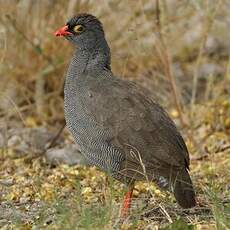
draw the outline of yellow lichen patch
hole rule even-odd
[[[176,118],[178,118],[179,115],[178,110],[174,109],[172,109],[169,113],[173,119]]]
[[[50,201],[54,199],[55,195],[55,188],[53,184],[50,184],[46,182],[44,184],[43,182],[41,189],[39,193],[40,194],[40,198],[43,200]]]
[[[108,218],[111,227],[118,219],[119,215],[119,208],[127,190],[127,186],[119,182],[115,181],[95,167],[75,166],[61,165],[54,167],[47,166],[45,161],[41,158],[33,159],[30,163],[22,157],[18,159],[12,149],[8,149],[9,155],[0,166],[0,171],[1,181],[6,184],[1,187],[1,194],[0,198],[1,202],[13,202],[11,203],[22,205],[25,212],[30,212],[34,203],[44,203],[49,206],[52,204],[58,205],[63,202],[59,208],[53,207],[57,220],[54,220],[58,223],[59,213],[63,208],[63,214],[65,220],[68,212],[68,221],[76,223],[83,221],[89,221],[87,215],[104,219]],[[186,143],[190,152],[192,152],[192,158],[190,168],[190,173],[193,179],[195,188],[198,195],[198,202],[208,208],[213,206],[207,197],[208,188],[211,186],[224,201],[229,195],[229,185],[230,183],[228,174],[230,161],[229,137],[227,128],[229,120],[228,112],[229,104],[224,100],[221,102],[215,102],[215,107],[212,103],[207,106],[196,105],[195,113],[196,119],[194,119],[192,134],[195,139],[200,143],[205,152],[204,158],[199,158],[201,153],[191,139],[186,138]],[[130,214],[132,218],[137,219],[137,222],[133,222],[122,225],[121,229],[143,229],[147,226],[153,227],[152,223],[171,218],[173,219],[177,211],[180,216],[181,212],[175,202],[175,198],[159,188],[154,182],[136,182],[133,194],[133,201]],[[44,210],[33,215],[33,223],[40,221],[44,222],[43,226],[48,227],[49,220],[42,220],[42,214]],[[198,222],[203,217],[195,215],[188,216],[190,221]],[[150,217],[146,217],[144,213],[151,213]],[[87,214],[94,211],[95,208],[96,212],[92,214]],[[30,222],[25,226],[30,226]],[[218,106],[222,106],[221,110]],[[218,123],[218,127],[214,126]],[[164,213],[168,213],[169,217]]]
[[[28,128],[29,127],[33,128],[38,126],[38,121],[36,117],[28,116],[25,120],[25,124]]]

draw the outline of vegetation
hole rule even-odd
[[[230,229],[230,215],[230,174],[229,170],[230,160],[230,55],[229,12],[229,0],[224,0],[188,0],[167,0],[157,1],[143,0],[133,1],[129,0],[93,1],[80,0],[58,1],[52,0],[46,1],[10,0],[0,2],[0,176],[0,229],[179,229]],[[71,53],[72,47],[62,39],[56,39],[52,33],[63,24],[72,15],[79,12],[89,12],[99,17],[104,25],[107,37],[112,50],[112,69],[120,77],[135,81],[148,88],[159,102],[163,105],[180,128],[190,152],[191,160],[191,173],[197,193],[198,206],[190,210],[183,210],[175,203],[175,199],[168,193],[160,190],[155,184],[139,182],[135,187],[134,200],[129,217],[121,226],[119,222],[119,209],[126,187],[111,179],[94,167],[62,165],[48,165],[45,152],[49,146],[38,154],[34,154],[34,147],[31,143],[17,150],[23,139],[31,140],[21,135],[20,130],[42,127],[54,134],[64,125],[63,106],[63,88],[64,76]],[[73,141],[65,129],[56,142],[57,149],[69,144]],[[37,142],[43,142],[39,138]]]

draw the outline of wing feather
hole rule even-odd
[[[173,167],[188,167],[189,163],[189,155],[184,141],[173,122],[165,111],[156,103],[151,100],[146,90],[132,83],[121,80],[117,78],[104,75],[98,80],[91,76],[88,76],[87,82],[89,87],[86,89],[89,96],[85,98],[84,105],[86,112],[90,114],[96,122],[99,129],[103,130],[104,129],[108,130],[110,134],[110,139],[108,141],[113,146],[120,149],[125,156],[125,161],[123,165],[136,165],[135,167],[138,168],[140,164],[140,159],[147,169],[169,165]],[[131,156],[133,151],[135,157]],[[138,178],[141,176],[135,176]]]

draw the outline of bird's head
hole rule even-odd
[[[88,14],[80,14],[78,15],[73,17],[69,20],[67,22],[64,26],[57,30],[54,34],[56,36],[63,36],[70,41],[79,48],[82,49],[88,49],[92,48],[99,42],[103,40],[104,40],[104,33],[103,28],[101,23],[95,16]]]

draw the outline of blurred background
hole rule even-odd
[[[63,86],[65,74],[73,49],[71,45],[64,39],[55,37],[52,33],[75,14],[85,12],[95,15],[102,21],[108,42],[111,48],[112,56],[112,69],[114,73],[122,78],[137,82],[150,90],[155,98],[166,109],[182,131],[194,161],[206,159],[210,157],[219,164],[223,171],[216,172],[211,176],[226,176],[224,172],[230,147],[229,137],[230,131],[230,20],[230,0],[163,0],[159,1],[149,0],[68,0],[0,0],[0,134],[1,160],[6,161],[11,154],[14,158],[35,151],[42,153],[46,146],[54,137],[64,124],[63,107]],[[199,174],[202,163],[198,162],[193,172],[197,178],[202,178],[204,174]],[[220,153],[216,160],[211,154]],[[221,191],[226,191],[227,187],[221,187]],[[3,164],[2,175],[9,176],[5,174]],[[65,135],[72,141],[65,130]],[[65,140],[59,140],[61,142],[65,145]],[[36,128],[36,133],[31,133]]]
[[[8,115],[8,118],[19,118],[23,122],[29,116],[36,116],[41,124],[63,120],[63,86],[64,76],[73,48],[63,39],[58,39],[53,36],[53,32],[62,25],[72,16],[80,12],[88,12],[94,14],[103,22],[107,38],[112,51],[112,67],[114,72],[122,78],[126,78],[137,81],[149,88],[161,103],[168,107],[173,108],[172,90],[165,69],[165,51],[169,59],[170,71],[175,79],[180,102],[187,110],[192,103],[204,103],[211,99],[216,99],[229,89],[227,85],[229,66],[230,35],[227,31],[230,25],[229,9],[230,5],[229,1],[212,1],[184,0],[180,1],[168,0],[160,1],[160,27],[165,44],[163,48],[158,33],[155,1],[147,0],[134,1],[130,0],[121,1],[117,0],[106,1],[74,0],[67,1],[43,0],[38,1],[34,0],[1,0],[0,40],[1,52],[0,115]]]

